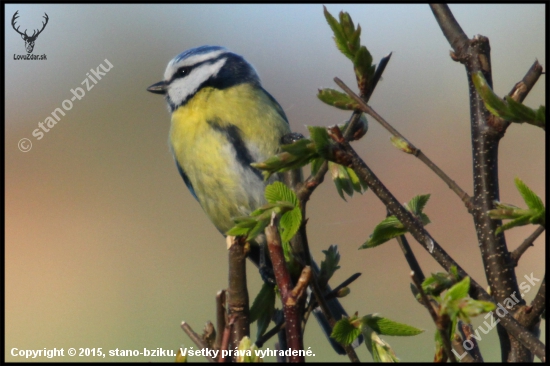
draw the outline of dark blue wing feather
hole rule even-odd
[[[184,171],[183,169],[178,162],[177,159],[174,159],[178,170],[186,185],[189,190],[196,200],[198,201],[198,199],[193,187],[187,175]]]

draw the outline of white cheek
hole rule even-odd
[[[172,102],[176,105],[180,104],[196,92],[201,85],[211,77],[216,76],[227,60],[224,58],[212,64],[205,64],[197,68],[192,70],[190,74],[183,78],[174,80],[169,87],[168,93]]]

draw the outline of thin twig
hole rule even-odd
[[[222,363],[228,361],[229,363],[233,359],[232,355],[227,352],[229,348],[230,339],[231,337],[232,331],[231,329],[234,323],[234,316],[230,315],[229,317],[228,315],[228,321],[226,324],[225,328],[223,329],[223,333],[221,345],[219,354],[218,361]],[[227,357],[223,357],[224,355],[224,351],[228,353]]]
[[[226,290],[220,290],[216,295],[216,314],[217,334],[215,342],[216,349],[220,349],[223,335],[223,329],[225,329],[226,321],[226,310],[225,306],[226,302]]]
[[[424,281],[425,277],[421,268],[408,242],[408,241],[404,235],[401,235],[396,238],[410,268],[416,275],[421,283]]]
[[[472,209],[471,197],[454,181],[442,170],[425,155],[421,150],[417,148],[389,123],[370,107],[356,94],[344,83],[337,77],[334,80],[336,84],[340,87],[359,104],[359,108],[364,112],[370,115],[392,134],[392,135],[401,139],[407,144],[412,154],[425,164],[439,177],[447,184],[452,191],[456,193],[459,198],[463,201],[468,210]]]
[[[324,181],[324,177],[328,170],[328,164],[326,160],[322,164],[317,173],[313,176],[309,177],[297,192],[298,197],[304,205],[309,199],[314,190]],[[363,96],[363,101],[368,102],[381,78],[383,73],[391,58],[392,53],[387,54],[389,55],[383,57],[378,64],[369,87],[367,94]],[[349,140],[360,118],[360,113],[353,112],[351,119],[344,134]]]
[[[522,312],[519,317],[520,323],[524,325],[530,329],[531,328],[537,325],[543,312],[546,308],[546,299],[545,276],[535,297],[529,306],[526,311]]]
[[[523,79],[514,85],[512,89],[508,94],[511,98],[520,103],[524,100],[538,80],[543,73],[543,69],[537,59],[527,72]],[[506,128],[512,123],[507,121],[502,120],[502,123]]]
[[[545,228],[546,227],[540,226],[529,236],[529,237],[525,239],[523,243],[510,254],[510,257],[514,264],[517,266],[521,257],[526,251],[529,247],[534,246],[534,241],[544,232]]]
[[[338,297],[338,292],[343,288],[354,282],[357,278],[361,276],[361,273],[355,273],[325,295],[324,298],[327,301],[332,299]],[[318,303],[317,302],[315,298],[313,298],[308,307],[307,313],[311,312],[312,309],[316,307]]]
[[[458,326],[459,330],[465,339],[471,342],[473,345],[468,352],[471,354],[475,362],[484,362],[479,346],[476,340],[473,336],[473,330],[470,324],[459,321]]]
[[[416,276],[414,271],[411,271],[410,275],[422,298],[424,304],[436,326],[439,332],[448,358],[453,362],[457,362],[457,361],[453,353],[451,343],[448,334],[448,328],[452,322],[450,322],[450,319],[444,319],[436,312],[431,303],[428,297],[422,288],[421,282]]]
[[[463,345],[463,341],[461,337],[456,333],[455,333],[453,337],[452,344],[453,348],[457,350],[460,357],[460,362],[463,363],[470,363],[475,362],[473,358],[465,349]]]
[[[189,324],[185,322],[185,321],[181,323],[181,327],[182,329],[189,337],[198,348],[202,350],[208,348],[208,347],[201,337],[195,332],[193,330],[189,325]],[[210,356],[208,354],[206,357],[209,362],[215,362],[217,361]]]
[[[258,348],[260,348],[270,339],[277,334],[280,330],[284,329],[284,328],[286,324],[284,320],[274,325],[276,326],[273,327],[273,328],[263,334],[255,343]]]

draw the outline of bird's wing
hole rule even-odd
[[[288,120],[284,111],[275,98],[268,92],[262,87],[261,88],[262,90],[273,103],[278,114],[289,124]]]
[[[178,162],[179,161],[175,158],[174,158],[177,168],[187,187],[190,191],[194,198],[198,201],[198,198],[192,185],[187,175],[183,169]]]

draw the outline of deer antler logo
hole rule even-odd
[[[15,31],[20,34],[22,38],[25,42],[25,47],[28,54],[32,53],[36,40],[38,36],[44,29],[47,24],[49,19],[47,14],[45,12],[45,16],[42,17],[45,18],[45,22],[43,22],[42,30],[35,30],[31,36],[27,35],[27,29],[23,34],[19,29],[19,25],[16,29],[16,20],[19,16],[18,15],[18,11],[13,15],[12,21],[12,25]]]

